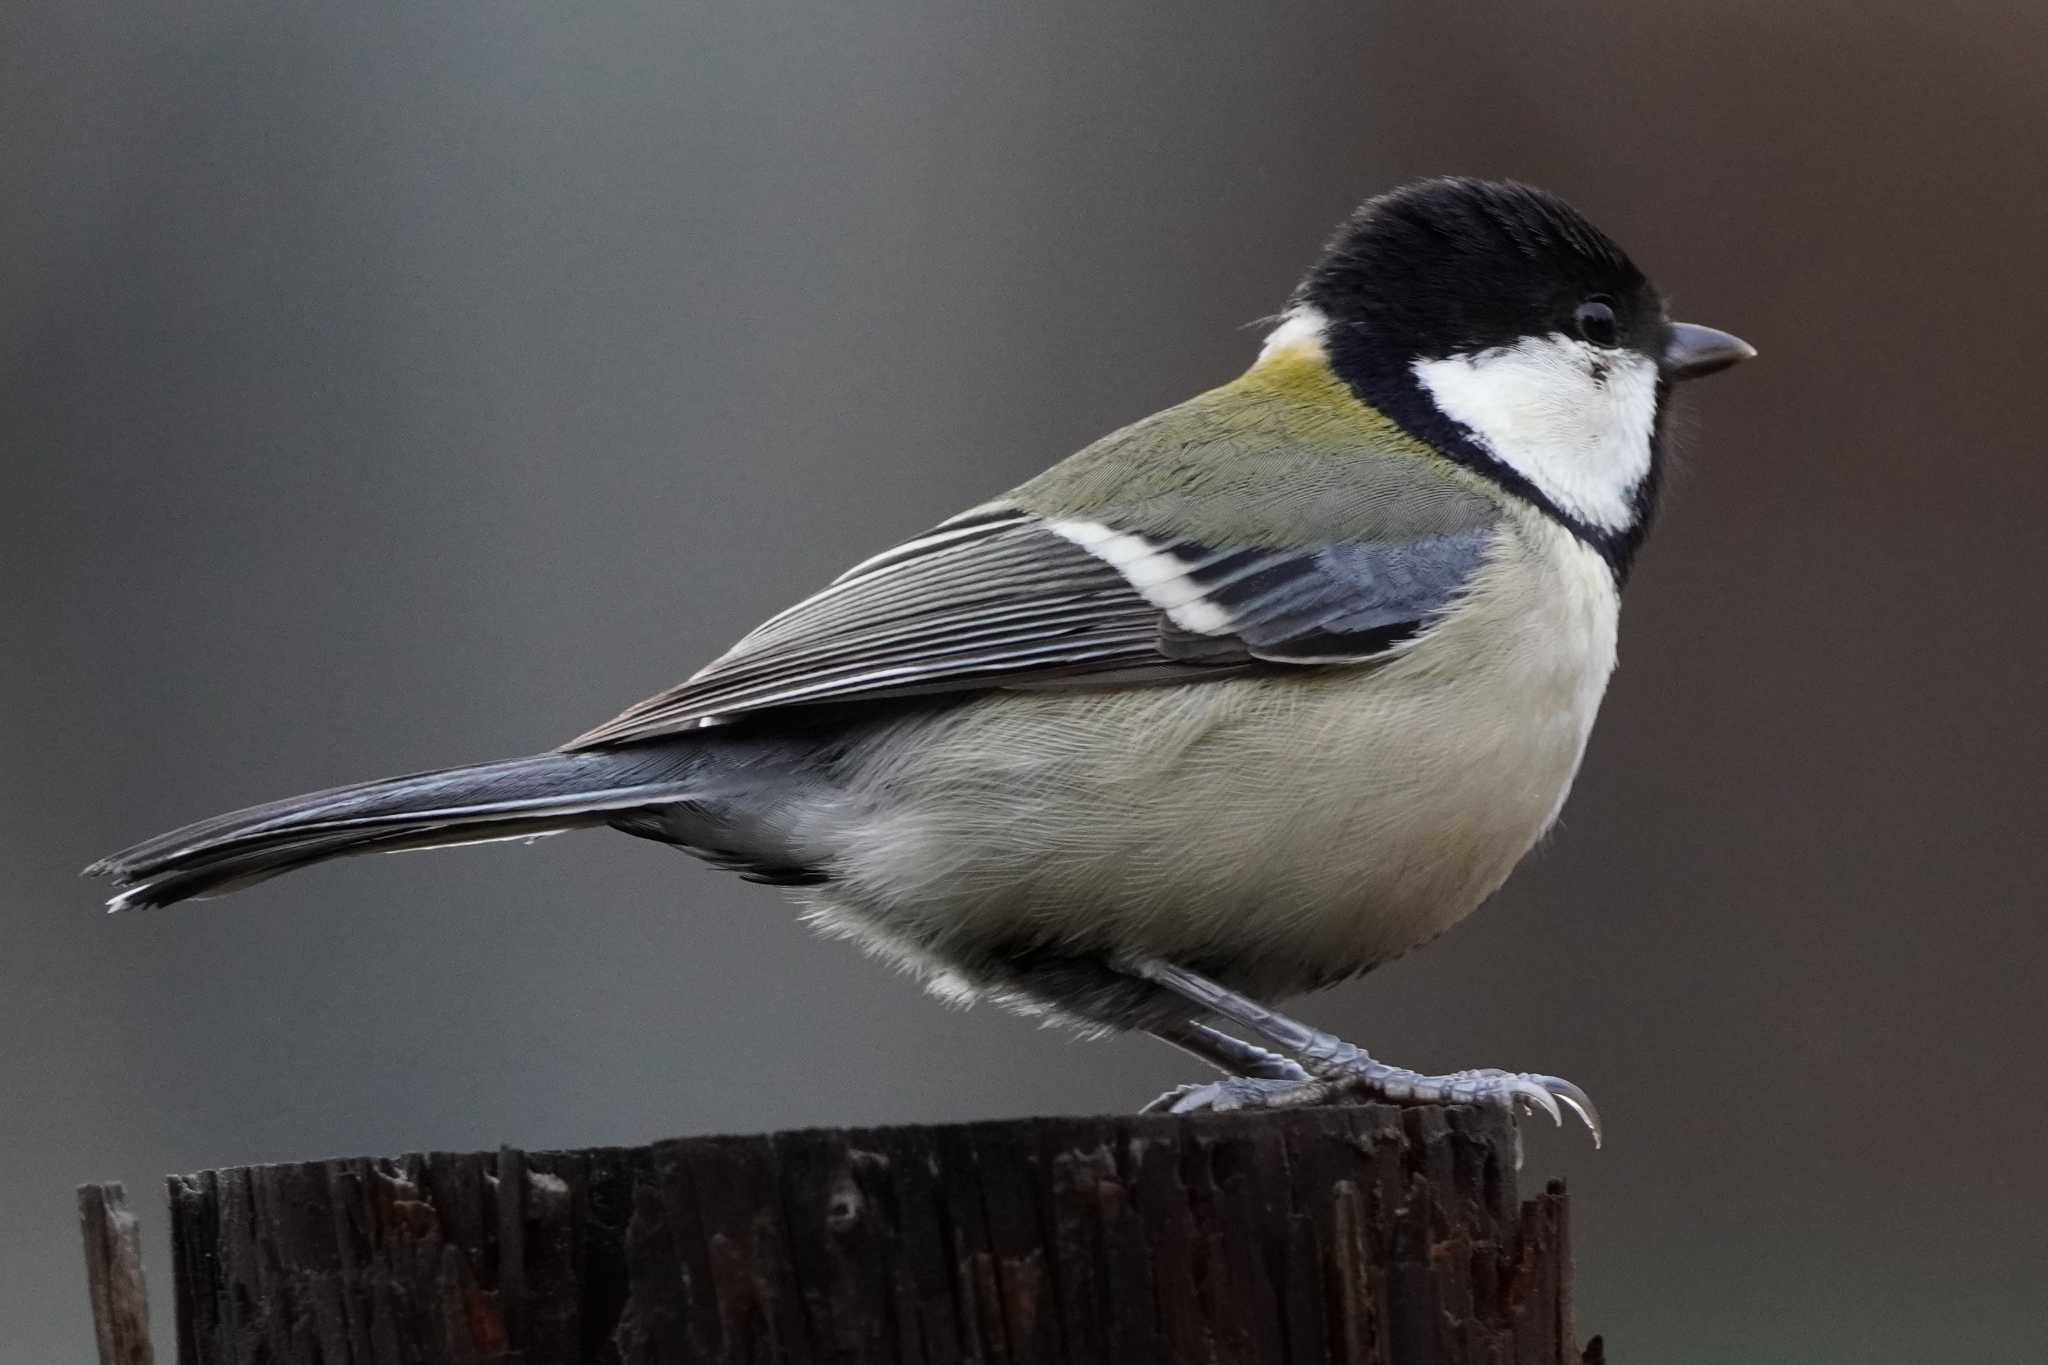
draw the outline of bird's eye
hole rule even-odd
[[[1586,341],[1596,346],[1612,347],[1617,341],[1617,325],[1614,310],[1607,300],[1596,297],[1582,302],[1575,311],[1574,323],[1579,335]]]

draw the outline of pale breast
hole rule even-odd
[[[1552,522],[1532,516],[1508,521],[1490,561],[1459,608],[1395,661],[1294,677],[1114,691],[1000,694],[876,736],[854,786],[813,815],[833,884],[820,893],[819,918],[885,951],[925,964],[978,959],[998,945],[1092,952],[1145,952],[1176,960],[1228,965],[1233,983],[1270,995],[1305,988],[1372,966],[1440,933],[1488,897],[1555,819],[1575,773],[1614,659],[1617,597],[1605,564]]]

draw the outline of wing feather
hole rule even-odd
[[[582,748],[647,738],[766,707],[995,686],[1019,677],[1059,676],[1115,668],[1187,671],[1157,649],[1158,611],[1135,592],[1113,566],[1054,535],[1026,513],[991,515],[983,510],[970,525],[949,524],[852,569],[825,589],[766,622],[678,688],[648,699],[568,746]]]
[[[1095,523],[1049,522],[1022,511],[983,508],[869,560],[764,624],[687,682],[641,703],[567,747],[586,748],[641,740],[775,707],[985,688],[1151,683],[1237,675],[1249,667],[1354,663],[1378,656],[1446,610],[1485,555],[1494,528],[1483,526],[1396,543],[1295,547],[1217,546],[1148,537]]]

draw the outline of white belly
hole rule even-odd
[[[1614,661],[1618,597],[1604,563],[1558,527],[1533,516],[1511,524],[1464,604],[1397,659],[1372,668],[1320,670],[1287,677],[1117,691],[1002,693],[923,722],[822,819],[834,881],[816,903],[819,921],[904,959],[934,967],[1025,947],[1089,954],[1137,952],[1197,965],[1261,995],[1303,990],[1372,967],[1440,933],[1489,897],[1556,818],[1576,771]]]

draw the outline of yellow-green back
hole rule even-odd
[[[1118,530],[1287,547],[1337,540],[1409,540],[1473,529],[1499,519],[1500,497],[1484,479],[1438,454],[1352,394],[1311,342],[1274,347],[1240,378],[1110,434],[1021,486],[1010,495],[1017,503],[1047,518],[1113,519]]]

